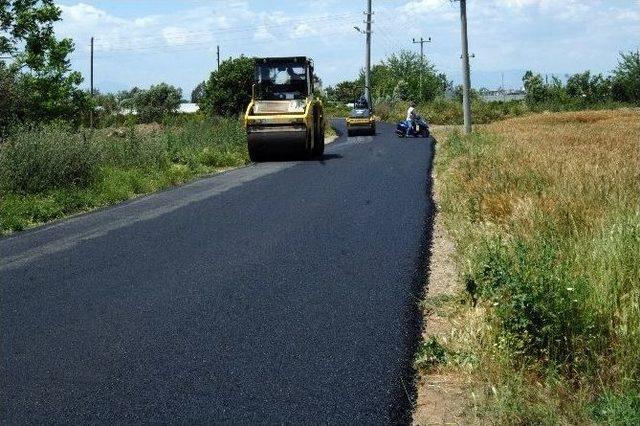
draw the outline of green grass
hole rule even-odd
[[[495,123],[466,138],[454,132],[439,144],[435,163],[443,218],[455,242],[469,304],[456,323],[468,328],[472,324],[464,319],[481,316],[482,325],[471,331],[454,331],[453,335],[471,336],[471,341],[450,343],[455,349],[464,346],[474,352],[476,378],[480,389],[479,417],[501,424],[537,424],[578,423],[637,424],[640,417],[640,223],[637,143],[640,132],[640,117],[636,109],[536,115]]]
[[[221,118],[209,120],[189,120],[168,125],[158,131],[144,132],[131,127],[114,135],[107,129],[93,131],[85,130],[75,131],[60,123],[29,129],[18,129],[0,148],[0,232],[6,234],[72,214],[111,204],[186,182],[196,177],[215,172],[219,169],[248,164],[244,131],[239,120]]]

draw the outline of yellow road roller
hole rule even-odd
[[[370,105],[365,96],[362,96],[354,102],[354,108],[349,113],[346,119],[346,124],[348,136],[353,136],[358,134],[375,135],[376,133],[376,122],[373,114],[373,110]]]
[[[251,100],[247,108],[244,119],[247,136],[248,149],[251,160],[255,162],[264,161],[271,158],[292,157],[306,159],[322,156],[324,152],[324,136],[325,120],[322,102],[314,96],[314,72],[313,61],[306,57],[273,57],[256,59],[254,81]]]

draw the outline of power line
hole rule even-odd
[[[201,45],[212,45],[212,42],[208,40],[204,41],[200,40],[190,41],[174,45],[160,44],[156,45],[140,46],[105,50],[98,56],[102,58],[119,57],[121,52],[140,52],[159,51],[163,53],[186,51],[190,50],[189,47],[195,47],[199,49]],[[265,40],[255,40],[255,35],[251,34],[241,37],[217,39],[220,42],[234,42],[247,40],[251,40],[251,45],[267,43],[277,43],[284,37],[277,37],[278,34],[274,35],[273,39]],[[306,38],[319,37],[314,32],[297,36],[291,36],[285,41],[292,41]],[[323,32],[323,36],[346,34],[347,30],[343,31]],[[78,59],[80,55],[73,55],[71,59]],[[335,25],[330,26],[335,28]],[[328,26],[324,28],[330,28]]]
[[[209,36],[213,38],[220,35],[229,35],[233,33],[253,32],[261,30],[278,29],[282,29],[285,25],[300,25],[307,24],[311,21],[315,24],[330,21],[335,27],[335,20],[340,21],[357,17],[358,15],[354,13],[346,13],[332,16],[315,17],[311,19],[290,20],[285,23],[271,24],[264,24],[246,27],[238,27],[214,30],[198,31],[192,31],[180,33],[180,37],[191,38],[200,38]],[[108,48],[108,50],[124,50],[128,48],[116,49],[111,49],[111,44],[120,45],[135,42],[148,41],[165,40],[168,38],[164,35],[153,35],[155,36],[129,37],[125,38],[119,37],[109,38],[110,43],[100,43],[100,37],[95,38],[98,42],[96,45],[97,48]],[[207,43],[210,41],[206,41],[202,43]]]
[[[109,54],[123,52],[139,52],[153,50],[162,50],[171,49],[175,47],[180,48],[187,46],[194,46],[211,45],[215,42],[212,40],[196,40],[172,45],[165,43],[157,44],[153,45],[124,47],[112,49],[102,50],[105,54]],[[216,38],[216,42],[228,42],[230,43],[247,40],[251,40],[251,44],[257,44],[264,43],[265,40],[255,40],[255,34],[249,34],[241,37],[225,38]],[[296,40],[301,38],[314,37],[318,35],[314,33],[310,33],[302,36],[289,36],[288,40]],[[287,36],[287,34],[282,34],[282,37],[278,37],[278,33],[275,33],[273,39],[283,38]],[[339,32],[333,32],[329,33],[323,33],[323,35],[333,35],[342,34]],[[266,40],[269,44],[274,40]]]
[[[188,43],[172,46],[167,46],[141,47],[134,49],[127,49],[126,53],[135,53],[144,54],[144,56],[162,54],[172,54],[200,50],[203,44],[210,45],[212,44],[208,42],[198,42]],[[251,45],[260,45],[265,44],[276,45],[279,43],[283,43],[311,38],[316,38],[317,34],[308,34],[300,36],[292,37],[285,40],[280,40],[276,37],[266,40],[252,40]],[[108,51],[102,54],[96,53],[96,59],[105,59],[116,58],[123,59],[122,52],[120,49],[119,51]],[[338,32],[329,32],[322,34],[326,36],[334,36],[347,33],[344,31]],[[69,58],[75,60],[85,58],[85,55],[73,55]],[[252,36],[233,40],[237,41],[252,39]],[[137,61],[141,59],[137,55],[134,59]]]
[[[376,27],[378,31],[376,32],[382,37],[377,39],[382,42],[384,52],[387,57],[396,49],[396,42],[392,40],[388,33],[386,28],[382,25],[377,25]]]

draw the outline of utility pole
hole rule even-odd
[[[464,124],[464,130],[465,134],[471,133],[472,128],[471,123],[472,121],[470,99],[470,89],[471,85],[470,78],[469,55],[468,48],[467,23],[466,0],[453,0],[460,2],[461,31],[462,53],[463,88],[463,102]]]
[[[93,103],[94,89],[94,37],[91,37],[90,56],[90,90],[91,102],[90,121],[90,125],[92,129],[94,126],[94,107]]]
[[[425,40],[421,36],[420,40],[416,40],[414,37],[412,40],[414,44],[420,44],[420,61],[421,59],[420,65],[421,63],[420,72],[420,95],[421,101],[423,98],[423,93],[422,89],[423,85],[423,79],[424,57],[424,44],[426,43],[430,43],[431,41],[431,37]]]
[[[220,66],[220,47],[221,46],[217,45],[217,70],[219,70]]]
[[[354,25],[354,29],[359,32],[366,35],[365,62],[365,98],[367,101],[370,108],[371,106],[370,80],[371,76],[371,38],[372,30],[371,32],[372,16],[373,15],[372,8],[372,0],[367,0],[367,10],[365,14],[367,18],[365,22],[366,24],[366,30],[362,30],[358,27]]]
[[[366,37],[366,45],[365,68],[365,97],[367,101],[369,108],[371,108],[371,88],[370,84],[371,74],[371,38],[372,30],[371,32],[372,16],[372,0],[367,0],[367,4]]]

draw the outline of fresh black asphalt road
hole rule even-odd
[[[265,163],[238,169],[116,206],[0,239],[1,339],[2,357],[0,423],[272,423],[387,424],[409,422],[413,392],[411,364],[421,326],[418,305],[424,281],[432,211],[430,173],[433,144],[432,139],[396,139],[391,125],[380,125],[376,136],[342,137],[329,146],[322,161]]]

